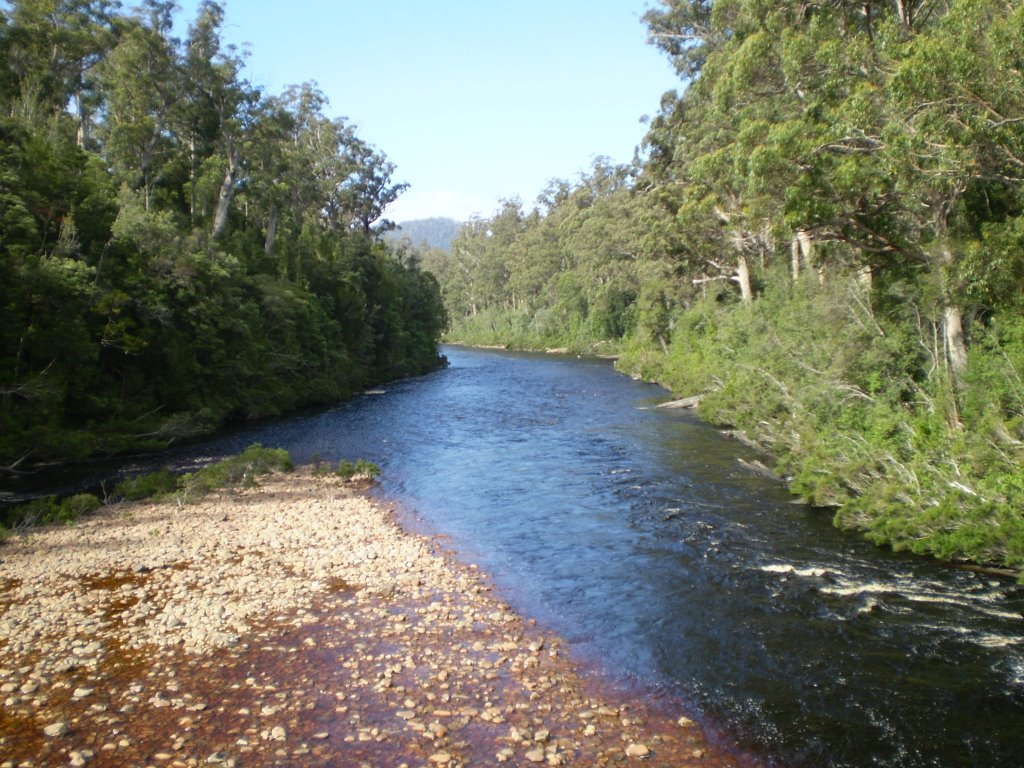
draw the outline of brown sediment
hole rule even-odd
[[[601,765],[724,766],[737,764],[736,758],[710,747],[694,723],[583,676],[557,637],[517,615],[491,592],[487,577],[440,550],[429,537],[403,532],[388,508],[306,470],[264,479],[258,488],[219,494],[189,506],[146,504],[115,505],[72,528],[45,529],[17,537],[0,552],[0,766],[112,766],[285,765],[336,766]]]

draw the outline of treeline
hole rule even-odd
[[[529,213],[516,201],[462,229],[449,257],[431,256],[452,318],[453,340],[618,353],[622,370],[664,383],[680,394],[701,396],[700,411],[713,421],[734,426],[778,457],[777,471],[807,500],[837,508],[836,523],[898,548],[1020,568],[1024,563],[1024,12],[1022,3],[1003,0],[870,0],[858,3],[666,0],[645,15],[652,42],[667,54],[687,87],[664,97],[643,141],[644,159],[619,168],[601,162],[575,183],[554,183]]]
[[[438,365],[436,342],[445,320],[434,278],[389,254],[377,236],[390,226],[382,213],[406,186],[392,182],[393,165],[345,120],[326,116],[326,98],[310,83],[269,96],[243,78],[243,57],[222,42],[223,9],[215,2],[202,2],[184,40],[173,37],[173,1],[146,0],[129,14],[108,0],[16,0],[0,12],[0,466],[15,470],[27,464],[151,447],[212,430],[226,421],[270,415],[348,395],[383,380],[424,372]]]

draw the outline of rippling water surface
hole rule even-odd
[[[367,457],[384,467],[382,493],[402,501],[490,572],[513,605],[546,621],[610,674],[679,699],[741,746],[764,756],[768,763],[789,766],[1021,766],[1024,758],[1024,589],[1006,581],[887,552],[832,529],[826,513],[796,504],[780,484],[746,469],[737,459],[757,456],[688,414],[651,408],[667,398],[663,390],[617,375],[608,362],[446,348],[451,367],[321,413],[265,424],[189,450],[182,458],[232,452],[254,441],[288,448],[297,460]]]

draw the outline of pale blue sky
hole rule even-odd
[[[330,100],[329,115],[346,117],[359,127],[359,135],[379,148],[398,166],[395,178],[412,186],[386,213],[397,221],[436,216],[492,215],[502,198],[517,196],[529,207],[551,178],[571,179],[589,168],[594,156],[604,155],[616,162],[628,162],[645,132],[639,118],[656,113],[663,93],[680,85],[666,58],[646,43],[646,28],[639,18],[654,0],[373,0],[226,0],[225,38],[231,43],[249,45],[248,77],[274,94],[291,84],[315,80]],[[180,0],[182,24],[194,16],[197,0]]]

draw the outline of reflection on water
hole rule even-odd
[[[322,412],[262,425],[177,454],[180,460],[233,452],[254,441],[289,449],[297,461],[365,457],[383,466],[382,493],[401,500],[483,565],[518,608],[541,618],[573,642],[582,656],[599,660],[607,672],[682,700],[738,741],[783,766],[1019,766],[1024,745],[1024,590],[1007,582],[878,549],[832,528],[826,514],[798,504],[776,483],[744,468],[736,459],[757,457],[688,414],[651,409],[666,393],[616,374],[606,361],[563,359],[449,348],[450,368]]]

